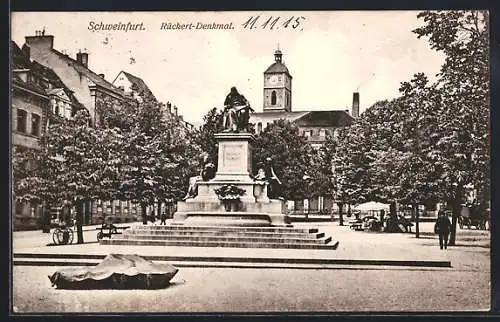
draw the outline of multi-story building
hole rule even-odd
[[[77,109],[84,108],[76,99],[72,93],[52,70],[30,59],[26,52],[21,50],[15,42],[11,42],[12,92],[11,100],[12,104],[11,112],[12,140],[12,147],[13,153],[17,151],[21,152],[28,149],[41,149],[40,139],[47,129],[51,119],[59,117],[71,118]],[[21,200],[15,197],[12,204],[14,229],[36,227],[40,225],[43,211],[40,203],[27,200]],[[28,176],[34,164],[24,164],[25,170]]]
[[[12,58],[13,89],[12,104],[13,146],[28,146],[32,148],[40,148],[39,136],[48,128],[50,116],[69,118],[73,117],[77,109],[84,108],[89,111],[92,118],[93,126],[99,126],[100,120],[99,110],[110,104],[117,108],[124,99],[129,99],[125,93],[105,80],[104,75],[95,73],[88,68],[88,54],[80,52],[73,59],[53,48],[54,37],[37,32],[36,36],[25,36],[26,42],[21,49],[13,43]],[[129,221],[140,217],[140,210],[138,206],[129,202],[104,202],[97,200],[86,203],[84,208],[83,219],[85,225],[100,222],[103,216],[111,215],[119,217],[121,221]],[[20,201],[13,208],[14,217],[21,220],[14,219],[14,228],[33,228],[40,227],[42,215],[39,204],[31,204],[31,210],[26,204],[21,208]],[[53,215],[58,216],[62,210],[60,206],[51,209]]]
[[[315,147],[321,146],[324,142],[329,134],[335,136],[339,128],[350,126],[355,118],[359,117],[359,93],[354,93],[352,109],[351,113],[347,110],[333,110],[329,109],[321,110],[300,110],[296,111],[292,110],[293,96],[292,82],[293,78],[288,68],[282,61],[282,52],[278,49],[274,54],[275,61],[264,72],[263,105],[263,111],[251,114],[250,122],[254,125],[256,133],[259,133],[272,123],[280,119],[287,120],[297,125],[301,134],[305,136],[310,143]],[[300,200],[288,201],[289,209],[293,211],[306,212],[317,212],[319,211],[330,212],[335,206],[331,196],[321,196],[316,198],[308,198],[304,200]]]
[[[40,148],[40,137],[48,127],[50,116],[57,116],[70,119],[79,108],[88,109],[92,119],[92,126],[99,126],[101,122],[101,110],[109,106],[118,108],[126,99],[136,98],[139,102],[144,95],[154,96],[143,80],[129,73],[121,72],[115,80],[117,86],[105,79],[105,75],[96,73],[89,68],[89,53],[79,51],[74,59],[54,48],[54,36],[37,31],[35,36],[27,36],[21,49],[12,41],[12,139],[14,147]],[[138,220],[141,216],[141,210],[139,206],[128,201],[107,201],[95,200],[85,204],[83,216],[84,224],[100,223],[103,217],[112,216],[118,221]],[[15,228],[31,228],[40,227],[42,214],[39,204],[22,201],[17,201],[13,208]],[[170,103],[164,104],[160,103],[167,111],[166,116],[180,122],[187,131],[193,130],[193,126],[183,120],[182,116],[177,114],[177,107],[172,108]],[[61,207],[52,208],[53,215],[58,216],[61,212]],[[131,92],[132,84],[136,84],[137,92]]]

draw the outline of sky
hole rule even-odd
[[[410,80],[415,73],[425,72],[431,80],[437,74],[444,60],[444,56],[430,48],[426,38],[418,39],[412,30],[424,23],[416,17],[418,11],[316,11],[240,12],[13,12],[11,18],[11,38],[21,47],[25,36],[35,35],[35,30],[45,29],[45,35],[54,35],[54,48],[74,58],[79,49],[89,52],[89,68],[98,74],[103,73],[111,83],[122,69],[142,78],[161,102],[172,102],[186,121],[200,125],[204,114],[214,107],[221,108],[230,87],[235,86],[249,101],[256,111],[262,111],[263,99],[263,73],[274,60],[274,51],[279,47],[283,54],[283,61],[292,75],[292,110],[343,110],[352,108],[352,92],[360,91],[360,113],[380,100],[396,97],[401,82]],[[161,30],[162,23],[186,24],[231,24],[235,29],[223,30]],[[88,29],[91,24],[143,23],[144,31],[97,31]],[[252,30],[242,25],[251,18],[259,17]],[[273,29],[261,26],[271,17],[271,21],[279,17]],[[301,17],[297,28],[291,28],[296,17]],[[292,22],[285,28],[284,23],[293,17]]]

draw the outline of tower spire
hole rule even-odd
[[[281,63],[282,61],[282,53],[279,48],[279,43],[278,41],[277,49],[274,54],[275,57],[275,61]]]

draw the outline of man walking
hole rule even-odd
[[[161,221],[160,225],[166,225],[166,220],[167,218],[166,213],[164,210],[161,214]]]
[[[440,210],[438,213],[438,218],[435,224],[434,229],[435,233],[439,235],[439,241],[440,249],[447,249],[448,239],[449,234],[451,229],[451,223],[449,219],[446,215],[444,211]]]

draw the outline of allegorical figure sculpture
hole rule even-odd
[[[265,180],[269,183],[268,188],[268,197],[271,199],[277,199],[281,198],[281,187],[282,183],[276,175],[272,166],[272,160],[270,157],[266,157],[264,164],[264,167],[259,169],[257,174],[254,178],[258,180]]]
[[[215,177],[216,173],[216,169],[215,165],[210,159],[207,155],[205,155],[203,161],[203,166],[200,174],[203,181],[207,181],[212,179]]]
[[[197,176],[190,177],[189,181],[189,185],[187,193],[183,200],[187,200],[187,199],[196,197],[198,193],[198,187],[197,183],[202,180],[206,181],[210,180],[215,177],[216,171],[214,163],[212,163],[209,157],[206,154],[203,159],[203,163],[199,175]]]
[[[223,124],[224,132],[233,132],[246,131],[248,124],[250,116],[250,111],[254,111],[250,106],[250,104],[246,98],[241,94],[237,91],[236,87],[232,87],[224,102],[223,120]]]

